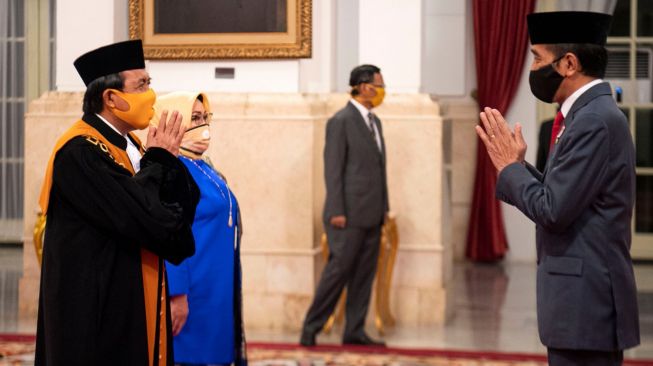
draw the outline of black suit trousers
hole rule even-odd
[[[623,362],[623,351],[620,350],[611,352],[601,351],[575,350],[551,348],[547,348],[548,362],[550,366],[620,366]]]
[[[306,316],[303,329],[304,333],[315,334],[320,331],[334,310],[344,287],[347,287],[346,312],[346,324],[343,339],[361,337],[364,333],[365,321],[369,306],[372,284],[375,276],[379,251],[381,232],[381,225],[369,228],[353,227],[348,227],[340,229],[327,225],[326,230],[330,252],[328,261],[323,271],[312,303]]]

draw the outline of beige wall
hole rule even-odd
[[[347,96],[343,94],[244,94],[209,94],[215,119],[212,129],[213,138],[209,153],[216,166],[226,176],[240,203],[244,220],[242,252],[246,326],[251,329],[299,329],[315,288],[322,266],[318,240],[322,232],[321,213],[324,196],[322,157],[325,123],[329,116],[346,104]],[[448,221],[449,199],[443,181],[442,124],[438,105],[425,95],[389,95],[377,112],[383,122],[388,154],[388,172],[391,210],[397,215],[400,241],[390,303],[399,325],[440,324],[444,319],[447,289],[446,282],[451,265],[452,249],[444,222]],[[80,116],[81,93],[50,92],[32,103],[26,118],[24,272],[20,285],[20,308],[22,329],[33,330],[38,296],[39,269],[34,255],[32,235],[38,194],[46,162],[56,138]]]

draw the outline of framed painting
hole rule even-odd
[[[287,58],[311,58],[312,36],[312,0],[129,0],[129,35],[131,39],[142,39],[146,59],[264,59]]]

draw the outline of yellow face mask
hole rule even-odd
[[[372,106],[375,107],[379,106],[383,101],[385,96],[385,89],[382,87],[375,87],[376,92],[376,96],[373,97],[370,102],[371,102]]]
[[[156,100],[156,95],[152,89],[142,93],[125,93],[115,89],[108,89],[127,102],[129,107],[125,112],[114,107],[109,107],[112,113],[125,122],[137,129],[143,129],[147,127],[154,114],[154,110],[153,107]]]

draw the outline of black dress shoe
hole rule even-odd
[[[300,345],[301,345],[305,347],[312,347],[316,345],[316,336],[315,334],[311,334],[307,332],[302,332],[300,339]]]
[[[371,338],[365,334],[361,336],[355,337],[348,337],[343,339],[343,344],[348,345],[362,345],[367,346],[386,347],[385,342],[375,340]]]

